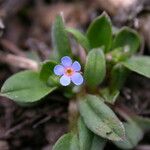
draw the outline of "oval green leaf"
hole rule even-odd
[[[150,57],[146,56],[135,56],[133,57],[132,57],[126,61],[122,63],[124,66],[130,70],[135,72],[146,77],[150,78]]]
[[[57,50],[57,54],[59,59],[64,56],[70,56],[71,54],[71,49],[69,41],[66,30],[65,29],[65,28],[62,17],[61,16],[57,16],[55,21],[52,27],[52,40],[53,46],[55,50],[56,52]]]
[[[105,146],[106,142],[107,141],[99,136],[95,135],[94,135],[92,143],[91,148],[90,150],[103,150]]]
[[[58,140],[53,147],[53,149],[51,150],[69,150],[70,148],[70,143],[73,136],[72,133],[67,133],[69,134],[66,134],[59,138]]]
[[[87,57],[85,68],[84,75],[86,82],[89,87],[94,87],[100,84],[103,80],[105,76],[106,72],[106,63],[104,54],[102,50],[103,49],[97,48],[99,49],[94,49],[90,51]]]
[[[87,128],[82,118],[80,118],[78,124],[79,140],[80,150],[103,150],[106,143],[106,140],[102,138],[101,137],[94,134]]]
[[[106,52],[108,52],[111,46],[112,40],[112,32],[110,19],[106,13],[103,13],[103,14],[95,19],[90,25],[87,31],[87,37],[89,41],[91,48],[96,48],[104,46]]]
[[[50,93],[56,89],[56,87],[50,87],[45,84],[46,83],[39,79],[39,74],[38,72],[28,71],[22,71],[12,76],[6,80],[1,89],[1,95],[9,98],[19,103],[31,103],[35,102],[39,100]]]
[[[56,62],[52,61],[44,61],[42,64],[40,72],[40,79],[41,79],[46,82],[47,80],[48,82],[48,78],[51,77],[49,76],[53,74],[53,71],[54,67],[58,64]]]
[[[117,141],[123,140],[125,137],[125,133],[123,125],[119,120],[112,110],[99,98],[93,95],[87,95],[85,98],[79,101],[79,109],[80,113],[83,118],[84,122],[89,129],[96,134],[110,140]]]
[[[73,135],[73,136],[71,140],[70,149],[67,150],[80,150],[79,147],[79,142],[77,134]]]
[[[79,136],[79,145],[81,150],[90,150],[91,144],[92,144],[93,134],[86,126],[85,123],[84,123],[82,118],[80,118],[78,122],[78,130],[79,134],[78,132]]]
[[[120,47],[124,47],[124,48],[126,47],[128,51],[132,54],[135,53],[138,49],[140,45],[141,41],[140,43],[140,38],[137,32],[127,27],[123,27],[118,33],[115,38],[113,42],[112,49],[114,49]]]
[[[122,64],[118,63],[119,64],[114,65],[111,71],[110,82],[110,88],[111,92],[113,92],[121,89],[123,86],[126,80],[127,76],[129,72]]]
[[[118,147],[122,149],[132,149],[137,146],[138,142],[143,138],[143,133],[141,129],[135,124],[124,123],[124,125],[126,133],[126,138],[125,140],[120,142],[121,141],[117,142],[114,142],[114,144]]]
[[[78,143],[79,145],[77,135],[72,134],[74,133],[69,133],[67,134],[66,134],[59,138],[58,140],[53,147],[53,149],[51,150],[79,150],[79,146]]]
[[[66,31],[72,34],[79,44],[87,51],[91,50],[90,49],[90,47],[89,42],[87,38],[84,34],[77,30],[72,28],[66,28]]]

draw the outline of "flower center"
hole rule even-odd
[[[75,71],[71,68],[66,68],[65,70],[65,74],[68,76],[72,76],[74,72]]]

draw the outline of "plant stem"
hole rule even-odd
[[[76,132],[77,130],[77,123],[79,115],[77,104],[77,101],[73,100],[71,100],[69,104],[68,112],[69,114],[68,120],[69,118],[69,130],[74,131]]]

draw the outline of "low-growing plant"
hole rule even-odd
[[[124,27],[117,31],[113,32],[111,21],[107,14],[104,13],[95,19],[89,26],[85,34],[75,29],[66,27],[61,16],[57,16],[52,28],[52,32],[51,36],[54,49],[53,53],[50,57],[50,59],[40,63],[38,71],[29,70],[20,72],[7,79],[1,89],[1,96],[9,98],[13,100],[17,103],[23,106],[27,106],[32,105],[40,100],[45,96],[60,89],[66,98],[70,99],[69,118],[69,132],[61,137],[56,143],[53,148],[53,150],[100,150],[104,149],[105,143],[109,140],[121,149],[131,149],[135,147],[142,138],[144,134],[150,127],[150,119],[130,114],[115,105],[117,99],[127,77],[131,70],[150,79],[150,57],[146,56],[134,55],[140,47],[140,37],[137,32],[128,27]],[[68,36],[70,35],[80,46],[80,53],[77,49],[75,54],[72,51]],[[119,118],[115,113],[117,109],[120,116]],[[119,119],[121,116],[123,122]]]

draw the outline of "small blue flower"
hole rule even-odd
[[[72,59],[70,57],[66,56],[65,56],[61,58],[61,63],[60,65],[56,65],[54,68],[54,73],[59,76],[61,76],[60,81],[61,85],[66,86],[70,84],[71,82],[71,81],[76,85],[81,85],[83,82],[83,78],[80,72],[81,68],[81,66],[79,62],[77,61],[76,61],[72,63]]]

